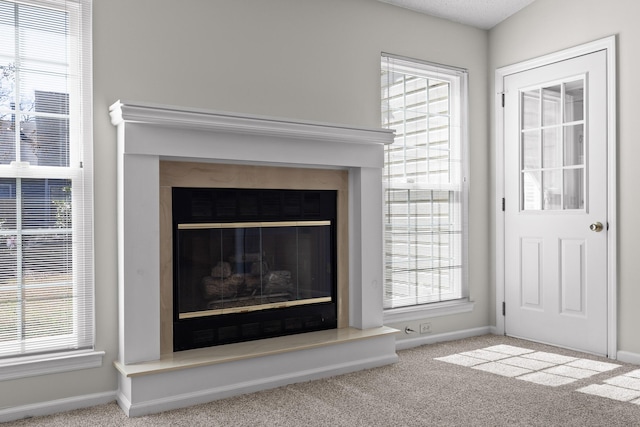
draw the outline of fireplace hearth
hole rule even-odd
[[[177,351],[328,329],[337,328],[336,191],[259,189],[197,188],[174,187],[172,193],[174,283],[173,350]]]

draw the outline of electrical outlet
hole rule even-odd
[[[420,324],[420,333],[423,334],[427,334],[432,332],[431,325],[431,323],[424,323]]]

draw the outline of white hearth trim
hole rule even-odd
[[[163,355],[160,360],[134,364],[124,365],[115,361],[115,366],[125,377],[133,377],[158,374],[185,369],[235,362],[269,356],[280,355],[296,351],[311,350],[343,343],[362,341],[387,335],[397,335],[398,330],[385,326],[363,330],[352,328],[331,329],[277,337],[268,339],[248,341],[213,347],[201,348],[171,353]]]
[[[128,416],[135,417],[200,404],[241,394],[250,393],[294,383],[313,380],[386,365],[397,362],[398,357],[395,351],[395,330],[382,327],[378,335],[365,339],[286,353],[261,357],[254,362],[243,360],[188,369],[180,371],[167,370],[155,375],[144,375],[132,377],[120,376],[120,385],[117,398],[118,403]]]

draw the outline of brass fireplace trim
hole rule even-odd
[[[172,223],[172,187],[228,188],[337,190],[337,284],[338,328],[345,328],[349,326],[348,305],[349,286],[348,231],[348,171],[340,169],[317,169],[190,162],[160,161],[160,167],[160,311],[160,348],[161,354],[173,353],[173,314]]]
[[[331,226],[331,221],[326,221],[288,221],[266,222],[249,222],[227,223],[199,223],[191,224],[193,223],[177,224],[178,229],[190,230],[207,229],[222,229],[245,228],[258,228],[281,227],[301,227],[324,226]]]
[[[254,312],[274,308],[283,308],[300,306],[319,303],[324,303],[331,302],[331,297],[319,297],[313,298],[285,301],[248,306],[224,308],[220,309],[204,310],[192,312],[179,313],[179,319],[190,319],[215,315]]]

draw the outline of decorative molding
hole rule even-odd
[[[57,373],[84,369],[101,367],[105,353],[104,351],[98,351],[89,350],[85,351],[76,351],[64,353],[59,353],[49,354],[42,356],[36,356],[8,359],[0,362],[0,381]]]
[[[85,408],[87,408],[112,402],[117,398],[117,391],[109,391],[107,392],[90,394],[63,399],[54,400],[40,403],[21,406],[0,410],[0,423],[9,422],[39,416],[45,416]]]
[[[127,104],[118,102],[110,107],[111,120],[118,128],[119,150],[124,156],[137,155],[160,158],[164,160],[285,166],[336,168],[383,168],[383,145],[393,143],[393,131],[382,129],[362,129],[306,122],[297,122],[251,116],[244,116],[199,110],[179,110],[175,107]]]
[[[617,360],[624,363],[628,363],[638,365],[640,365],[640,353],[636,353],[625,351],[617,351]]]
[[[602,50],[607,50],[615,48],[615,36],[609,36],[604,38],[559,51],[499,68],[496,72],[504,76],[547,65],[576,57],[585,55]]]
[[[209,110],[189,109],[183,109],[178,107],[117,101],[109,108],[113,126],[126,122],[147,124],[190,129],[197,129],[210,131],[251,135],[306,139],[322,141],[337,141],[349,143],[377,144],[388,144],[392,142],[393,131],[385,129],[376,129],[356,128],[316,122],[296,122],[284,119],[262,116],[257,116],[223,113]]]

